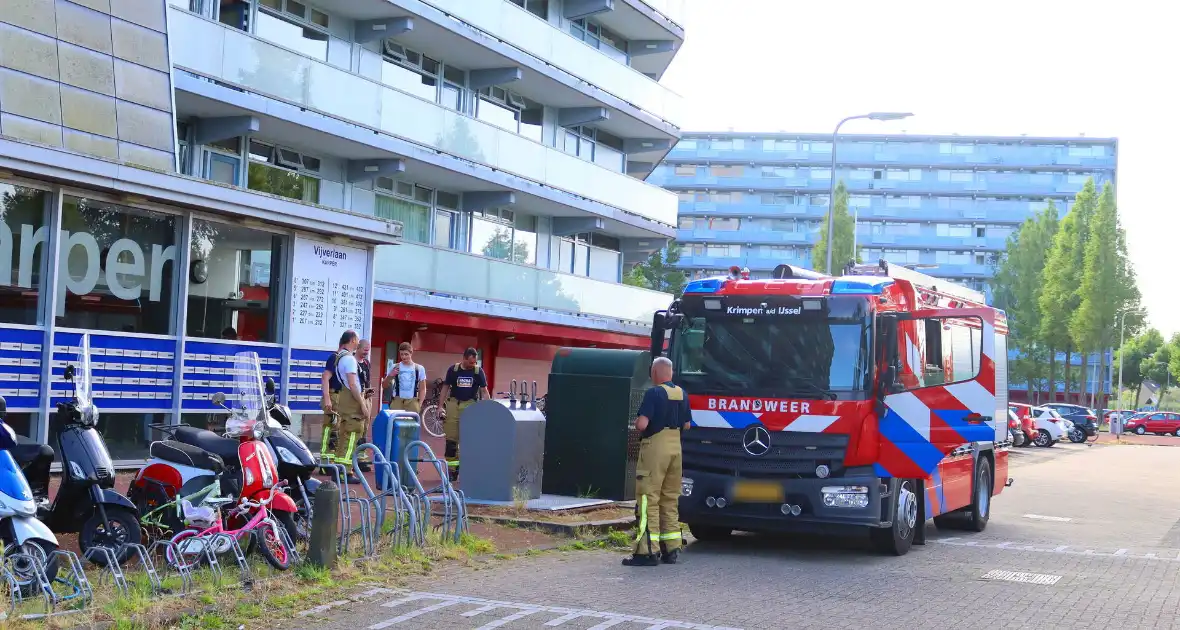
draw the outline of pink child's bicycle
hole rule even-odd
[[[204,505],[195,508],[186,502],[182,505],[185,515],[186,524],[193,526],[178,533],[171,540],[172,544],[166,552],[167,561],[173,566],[198,563],[208,550],[219,556],[231,550],[231,538],[240,542],[245,538],[250,538],[246,553],[257,548],[268,564],[279,570],[287,570],[290,565],[291,555],[279,530],[281,526],[270,511],[269,506],[280,491],[281,486],[277,485],[270,490],[268,497],[257,502],[242,498],[225,517],[221,519],[220,506],[233,500],[231,499],[206,501]],[[226,527],[227,522],[237,527]]]

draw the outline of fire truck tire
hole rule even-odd
[[[712,526],[700,524],[693,524],[689,523],[688,527],[691,534],[697,540],[705,542],[727,540],[732,534],[732,529],[718,526]]]
[[[887,528],[870,528],[870,538],[873,545],[881,553],[898,556],[906,555],[912,546],[917,528],[923,524],[918,516],[919,502],[916,492],[917,484],[913,479],[899,480],[895,494],[897,506],[891,526]]]
[[[984,531],[990,518],[990,503],[992,495],[993,483],[990,460],[981,456],[977,462],[972,502],[968,515],[968,530],[976,532]]]

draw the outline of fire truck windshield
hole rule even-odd
[[[691,394],[738,394],[746,396],[785,396],[816,399],[863,399],[870,390],[869,381],[871,358],[871,326],[868,317],[835,319],[711,318],[687,317],[673,336],[671,354],[676,367],[676,381]]]

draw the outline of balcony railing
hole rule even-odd
[[[510,2],[493,2],[470,0],[422,0],[430,5],[476,27],[497,38],[579,78],[665,121],[677,126],[682,117],[682,97],[649,77],[591,48],[571,35]],[[676,5],[682,4],[682,0],[672,0],[667,4]],[[657,1],[653,5],[664,4]]]
[[[656,186],[587,161],[385,85],[294,52],[240,31],[178,9],[170,8],[170,25],[173,63],[179,68],[345,120],[506,172],[669,225],[676,223],[677,203],[675,195]]]
[[[686,27],[687,13],[687,0],[640,0],[651,7],[682,28]]]
[[[607,282],[450,250],[405,242],[397,246],[377,248],[375,266],[377,282],[408,287],[438,293],[481,300],[494,300],[528,307],[585,314],[648,324],[656,310],[667,308],[673,299],[672,295],[626,285]]]

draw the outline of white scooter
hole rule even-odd
[[[37,504],[24,472],[26,466],[44,467],[46,474],[53,460],[53,451],[40,445],[18,445],[15,431],[3,421],[6,411],[6,402],[0,396],[0,539],[3,543],[5,556],[15,556],[10,567],[22,590],[38,591],[35,569],[27,558],[36,558],[44,570],[46,578],[51,584],[57,576],[58,568],[55,552],[59,545],[54,533],[37,518]]]

